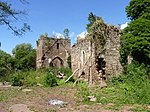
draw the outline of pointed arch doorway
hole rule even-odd
[[[64,61],[59,57],[55,57],[50,63],[50,67],[55,67],[60,68],[64,66]]]

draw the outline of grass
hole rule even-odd
[[[20,92],[18,89],[5,89],[5,88],[2,90],[0,90],[0,102],[8,100],[9,98],[13,98],[17,96]]]
[[[75,97],[79,97],[78,98],[76,102],[76,105],[86,104],[88,105],[92,105],[99,104],[104,105],[105,109],[117,111],[123,108],[124,105],[132,105],[131,111],[136,112],[136,111],[140,112],[144,111],[145,112],[150,112],[147,108],[146,110],[146,105],[150,105],[150,81],[147,76],[147,72],[146,68],[142,65],[135,64],[131,64],[128,68],[126,74],[114,78],[108,81],[108,87],[102,89],[97,86],[91,87],[89,87],[87,83],[83,81],[79,81],[79,82],[75,88],[77,91]],[[51,75],[54,75],[54,73],[57,73],[58,69],[49,69],[51,70],[46,70],[32,71],[34,70],[23,72],[19,72],[14,74],[15,77],[16,75],[18,79],[23,82],[21,82],[24,86],[33,87],[38,85],[36,84],[40,84],[44,86],[41,88],[45,90],[43,91],[49,91],[51,88],[48,88],[51,86],[46,86],[45,84],[45,80],[47,80],[49,84],[54,82],[51,82],[51,76],[46,79],[46,78],[48,71],[52,73]],[[21,93],[20,90],[16,89],[12,89],[8,90],[4,90],[0,90],[0,102],[2,102],[14,97]],[[58,86],[52,88],[53,89],[54,88],[54,90],[58,88],[65,88],[69,89],[73,88],[73,84],[71,81],[67,83],[65,83],[65,79],[62,80],[56,79]],[[68,70],[62,67],[61,72],[65,73],[67,77],[72,73]],[[97,98],[96,102],[90,102],[88,96],[94,96]],[[68,95],[67,91],[69,90],[58,93],[57,94],[65,96]],[[45,98],[44,94],[40,94],[40,98]],[[48,110],[48,112],[54,111],[55,112],[55,108],[54,110]],[[53,92],[51,93],[48,92],[49,94],[53,94]],[[109,105],[109,104],[114,104],[110,106]],[[136,105],[141,105],[139,106]]]
[[[143,66],[145,65],[139,65],[134,63],[130,65],[129,64],[126,74],[114,78],[108,82],[108,87],[106,88],[101,89],[101,88],[94,86],[96,87],[90,87],[90,88],[85,84],[80,85],[78,89],[78,96],[83,98],[82,101],[83,103],[88,104],[95,104],[99,103],[105,105],[109,104],[110,103],[114,104],[113,106],[107,107],[107,109],[114,110],[119,110],[125,105],[140,105],[139,107],[135,107],[130,110],[134,111],[143,112],[148,112],[148,108],[147,110],[144,106],[148,104],[149,106],[150,102],[150,81],[147,74],[148,74],[147,69]],[[88,98],[88,96],[94,96],[97,98],[96,102],[90,102]]]

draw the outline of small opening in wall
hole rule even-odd
[[[57,49],[59,49],[59,43],[57,43]]]

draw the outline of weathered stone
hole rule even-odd
[[[31,92],[33,90],[31,89],[22,89],[23,92]]]
[[[9,112],[31,112],[27,106],[28,105],[22,104],[15,104],[13,105],[9,108]]]
[[[70,39],[59,38],[55,38],[51,37],[52,38],[46,37],[40,37],[40,38],[37,43],[37,47],[36,54],[37,54],[36,59],[36,67],[38,68],[45,67],[47,68],[51,66],[53,67],[57,67],[59,68],[63,66],[66,67],[68,66],[67,60],[70,53]]]
[[[105,28],[105,31],[101,33],[105,33],[103,35],[106,40],[104,45],[101,44],[101,40],[97,37],[90,37],[94,40],[90,41],[88,38],[88,36],[87,36],[84,38],[78,40],[77,43],[72,46],[71,54],[72,60],[72,70],[73,72],[78,69],[80,70],[75,74],[76,79],[77,78],[79,78],[88,80],[88,83],[91,84],[96,84],[98,83],[103,86],[101,87],[105,87],[107,86],[106,82],[104,82],[106,78],[109,77],[111,77],[119,75],[122,71],[122,67],[119,60],[120,58],[119,50],[120,48],[120,37],[121,33],[120,29],[114,26],[108,25],[106,23],[104,30]],[[102,70],[102,76],[99,75],[99,70]],[[103,82],[102,80],[102,85],[100,79],[102,78]],[[80,75],[83,74],[85,75]]]
[[[68,66],[67,62],[67,58],[71,52],[71,65],[73,73],[74,73],[74,71],[78,70],[74,75],[75,78],[79,78],[87,81],[90,85],[95,84],[100,84],[100,79],[104,80],[108,77],[118,76],[122,71],[122,67],[119,60],[120,58],[119,50],[120,48],[120,42],[121,30],[118,28],[114,26],[110,25],[108,25],[104,23],[103,26],[100,26],[103,30],[99,32],[99,36],[95,35],[93,35],[89,38],[87,38],[91,35],[86,35],[85,38],[78,38],[77,43],[72,46],[72,49],[70,46],[70,39],[56,38],[41,37],[38,41],[37,46],[37,55],[36,64],[37,68],[54,66],[59,68],[63,66]],[[102,72],[102,76],[100,78],[99,74],[99,70],[103,71]],[[103,87],[106,87],[107,85],[106,83],[101,84],[104,85]],[[101,36],[102,34],[102,40],[101,38],[100,34]],[[64,77],[59,77],[62,78]]]

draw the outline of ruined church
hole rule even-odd
[[[71,51],[70,52],[71,47],[70,49],[71,44],[70,39],[59,38],[49,37],[41,36],[37,42],[36,57],[36,68],[40,68],[44,67],[46,68],[53,67],[57,67],[59,68],[64,67],[68,67],[68,65],[67,60],[69,56]]]
[[[63,67],[67,67],[68,66],[67,59],[70,53],[71,55],[71,67],[75,78],[87,81],[90,84],[96,84],[100,83],[100,80],[103,79],[110,77],[115,76],[121,73],[122,71],[122,67],[119,60],[120,56],[119,52],[120,46],[120,42],[121,30],[118,28],[114,26],[105,24],[105,30],[103,35],[105,38],[105,43],[100,45],[101,41],[101,40],[94,36],[92,36],[92,41],[86,36],[83,38],[78,37],[77,41],[71,48],[70,40],[68,39],[60,38],[56,38],[50,37],[52,38],[41,36],[37,43],[37,55],[36,64],[37,68],[46,67],[57,67],[59,68],[63,66]]]

